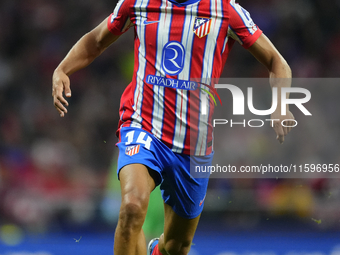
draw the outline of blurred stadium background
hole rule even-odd
[[[69,112],[65,118],[60,118],[52,104],[51,91],[51,77],[54,69],[74,43],[84,34],[109,15],[117,1],[73,0],[0,0],[0,255],[112,254],[113,237],[120,203],[119,184],[115,176],[117,154],[115,132],[119,118],[118,111],[120,96],[131,78],[133,63],[133,33],[132,29],[120,39],[89,67],[71,76],[72,97],[70,101]],[[265,255],[288,254],[340,255],[340,179],[320,179],[212,179],[209,186],[208,197],[192,250],[191,255],[261,254]],[[239,0],[241,4],[252,14],[252,18],[273,42],[291,66],[294,77],[313,78],[340,77],[340,0]],[[326,88],[320,84],[319,93],[312,93],[313,98],[327,105],[325,109],[326,121],[314,121],[312,127],[305,127],[287,140],[282,158],[276,155],[278,162],[289,162],[297,152],[301,159],[329,163],[340,163],[339,142],[340,119],[338,115],[340,91],[338,87]],[[255,163],[274,155],[269,153],[276,144],[272,133],[257,133],[247,129],[246,136],[241,129],[228,131],[222,148],[225,153],[225,164],[242,161],[250,156]],[[248,52],[235,44],[224,71],[224,77],[267,77],[267,72]],[[153,193],[145,228],[148,239],[162,232],[162,209],[159,191]],[[311,102],[316,112],[319,107]],[[303,135],[306,130],[311,136]],[[256,143],[251,137],[258,137]]]

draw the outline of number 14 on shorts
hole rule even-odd
[[[135,130],[131,131],[126,134],[127,142],[125,142],[125,145],[128,145],[132,143],[137,143],[138,145],[143,144],[146,149],[150,150],[152,139],[146,132],[140,132],[138,135],[138,131],[136,135],[135,134]],[[128,146],[126,150],[127,153],[127,151],[130,146]],[[135,136],[137,136],[137,140],[136,138]],[[139,150],[139,145],[138,148]],[[146,139],[145,137],[146,135]]]

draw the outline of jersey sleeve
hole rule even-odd
[[[235,0],[230,0],[230,20],[228,32],[228,36],[239,42],[245,49],[249,48],[260,36],[262,32],[253,21],[248,11],[246,10],[237,3],[235,3]]]
[[[130,19],[130,5],[131,1],[129,0],[119,0],[113,12],[108,18],[107,22],[107,26],[110,32],[115,35],[120,35],[127,31],[133,24]]]

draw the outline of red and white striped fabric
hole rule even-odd
[[[124,92],[121,99],[119,128],[129,126],[142,128],[153,134],[175,152],[196,155],[209,155],[212,151],[213,129],[211,123],[214,104],[210,99],[205,116],[200,114],[201,104],[205,102],[200,99],[207,94],[199,89],[195,90],[179,89],[187,81],[195,80],[207,84],[211,84],[212,79],[219,79],[230,50],[236,40],[246,48],[250,47],[258,38],[262,32],[252,21],[248,12],[232,0],[189,0],[181,4],[173,0],[120,0],[113,12],[108,19],[108,29],[114,34],[119,35],[125,32],[129,27],[133,27],[136,35],[134,44],[135,54],[134,72],[132,80]]]

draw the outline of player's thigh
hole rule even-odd
[[[165,216],[164,229],[164,238],[165,248],[169,246],[176,250],[181,247],[174,247],[172,246],[190,247],[196,231],[200,216],[200,215],[194,218],[190,219],[184,218],[175,213],[171,206],[164,204],[164,212]]]
[[[151,176],[149,172],[150,171],[145,165],[141,164],[130,164],[125,166],[120,170],[119,175],[120,182],[121,186],[122,205],[129,205],[134,206],[141,209],[146,212],[148,204],[150,194],[155,187],[155,181]]]

